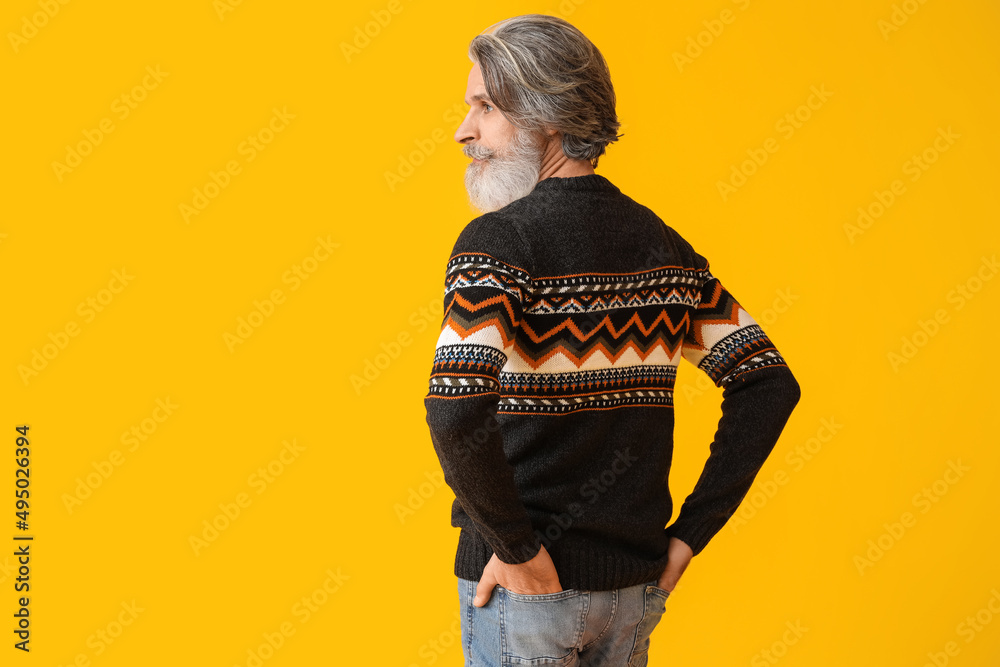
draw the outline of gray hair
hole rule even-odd
[[[525,14],[496,23],[470,41],[469,59],[480,65],[487,93],[493,103],[513,125],[523,130],[536,131],[552,128],[562,132],[562,150],[568,158],[588,160],[595,169],[607,145],[618,140],[620,126],[615,109],[616,99],[607,64],[597,47],[578,29],[563,19],[543,14]]]

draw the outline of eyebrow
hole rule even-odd
[[[484,93],[478,93],[472,96],[472,101],[484,100],[489,101],[489,97]],[[471,102],[465,99],[465,103],[471,107]]]

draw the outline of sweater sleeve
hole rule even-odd
[[[708,375],[717,386],[723,388],[722,413],[706,463],[693,491],[685,500],[675,521],[666,529],[667,535],[680,538],[697,556],[736,511],[778,439],[800,396],[800,388],[782,356],[758,324],[710,271],[707,259],[694,253],[703,279],[700,292],[700,301],[695,309],[682,348],[682,356]]]
[[[525,562],[537,555],[541,545],[517,490],[512,466],[507,461],[496,413],[500,394],[499,373],[513,350],[515,332],[520,323],[530,282],[528,249],[515,231],[488,214],[472,220],[460,235],[446,268],[443,321],[435,350],[428,392],[424,401],[431,438],[446,480],[460,505],[501,561],[512,564]]]

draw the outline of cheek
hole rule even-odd
[[[496,115],[490,114],[490,117],[483,122],[480,129],[482,138],[486,141],[490,148],[503,146],[510,142],[514,134],[514,129],[512,125],[497,112]]]

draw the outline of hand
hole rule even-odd
[[[554,565],[543,544],[538,554],[528,561],[518,564],[508,564],[500,561],[495,552],[485,567],[472,604],[478,608],[486,605],[491,597],[493,589],[497,584],[516,593],[532,595],[558,592],[563,591]]]
[[[673,590],[677,583],[693,556],[693,550],[683,541],[675,537],[671,537],[669,541],[668,550],[668,561],[665,570],[661,574],[658,580],[657,586],[670,592]]]

